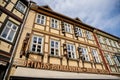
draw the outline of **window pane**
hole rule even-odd
[[[37,43],[37,37],[34,37],[33,42],[36,43]]]
[[[51,48],[51,54],[54,55],[54,48]]]
[[[51,41],[51,47],[54,47],[54,41]]]
[[[70,50],[70,45],[67,45],[67,50]]]
[[[68,57],[71,58],[71,52],[68,52]]]
[[[40,37],[38,40],[38,44],[41,44],[42,40]]]
[[[44,16],[42,16],[43,21],[44,20]]]
[[[37,46],[33,44],[32,47],[32,51],[35,51],[36,47]]]
[[[11,41],[13,37],[15,32],[12,30],[11,29],[10,35],[9,33],[8,40],[10,40]]]
[[[7,26],[2,34],[2,37],[6,38],[9,31],[9,27],[8,29]]]
[[[12,25],[11,21],[10,23],[9,21],[7,24],[8,27],[11,27]]]
[[[42,16],[38,15],[38,19],[39,18]]]
[[[71,46],[71,51],[74,51],[72,44]]]
[[[58,49],[56,49],[56,55],[58,55],[59,51],[58,53]]]
[[[39,44],[37,48],[41,50],[41,46]]]
[[[42,51],[39,49],[37,49],[37,52],[40,53]]]
[[[39,44],[37,47],[37,52],[41,52],[41,46]]]
[[[40,19],[37,19],[37,23],[40,23]]]
[[[13,28],[15,30],[18,28],[14,25]]]
[[[55,42],[55,47],[58,48],[58,42]]]
[[[44,24],[44,20],[41,20],[41,24]]]
[[[74,52],[73,54],[72,52],[72,57],[75,58]]]

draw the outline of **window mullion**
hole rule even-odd
[[[55,47],[56,45],[55,44],[56,42],[54,40],[54,55],[56,55],[56,51]]]
[[[9,36],[13,25],[12,23],[11,27],[6,26],[8,29],[9,27],[8,35],[6,37],[7,40]]]

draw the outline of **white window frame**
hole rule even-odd
[[[99,37],[100,43],[104,43],[103,37],[101,36]]]
[[[119,47],[118,42],[115,42],[116,47],[119,48],[120,48],[120,45]]]
[[[32,38],[31,45],[30,52],[43,54],[43,39],[44,41],[43,37],[37,35],[33,35]],[[37,49],[36,47],[34,52],[32,49],[33,44],[36,45],[37,48],[38,45],[42,47],[41,48],[40,52],[37,52],[38,47]],[[36,38],[37,36],[37,40],[35,44],[33,41],[35,36]],[[41,40],[41,44],[38,44],[38,40],[40,37],[42,41]]]
[[[76,30],[79,37],[83,37],[82,29],[78,27],[75,27],[75,32]]]
[[[36,23],[38,24],[45,25],[46,21],[46,16],[41,14],[37,14],[36,17]],[[39,23],[38,21],[39,19]],[[38,17],[39,16],[41,17]],[[42,22],[43,22],[43,23],[42,24]]]
[[[111,45],[109,39],[105,38],[107,39],[105,40],[108,46],[109,45],[110,46]]]
[[[86,31],[86,35],[87,39],[91,39],[92,41],[92,36],[90,31]]]
[[[59,20],[52,18],[51,19],[51,27],[54,28],[58,29],[59,27]]]
[[[114,65],[114,64],[112,60],[110,55],[108,53],[106,56],[107,62],[108,60],[109,65]]]
[[[16,9],[23,13],[25,13],[27,6],[20,1],[19,0],[16,6]],[[17,5],[20,5],[25,7],[23,11],[22,11],[20,6]]]
[[[0,36],[2,38],[10,42],[13,42],[14,39],[17,31],[18,30],[18,26],[12,22],[11,21],[7,21],[7,22]],[[6,38],[2,36],[4,32],[6,29],[9,29],[8,34],[7,32]],[[13,30],[14,32],[12,39],[13,40],[10,40],[8,39],[10,35],[10,34]],[[13,29],[14,25],[16,28],[16,30]],[[10,22],[11,26],[8,25]]]
[[[68,58],[76,59],[76,50],[75,50],[75,45],[72,44],[67,44],[67,56],[68,56]],[[70,48],[68,49],[68,48]],[[72,49],[74,49],[72,50]],[[69,46],[69,47],[68,46]],[[71,57],[70,57],[71,56]]]
[[[96,49],[92,49],[92,55],[94,59],[94,60],[96,63],[100,63],[100,57],[99,59],[98,53]]]
[[[114,60],[117,66],[120,66],[120,63],[117,57],[115,56],[114,55]]]
[[[64,23],[65,32],[71,33],[71,25],[65,22]]]
[[[50,55],[55,56],[60,56],[60,41],[55,40],[51,39],[50,42]],[[54,48],[54,54],[51,54],[51,48]],[[51,46],[51,42],[53,41],[54,43],[54,47]],[[56,47],[56,41],[58,43],[58,47]],[[58,54],[56,54],[56,50],[58,50]]]
[[[111,44],[114,48],[115,46],[115,44],[113,40],[111,40]]]
[[[87,48],[83,47],[81,47],[82,51],[82,55],[83,57],[82,58],[86,59],[83,61],[90,61],[90,59]]]

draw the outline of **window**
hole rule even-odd
[[[114,48],[115,46],[115,45],[113,41],[111,39],[111,43]]]
[[[110,46],[110,43],[108,39],[106,38],[105,40],[108,46],[109,44]]]
[[[58,41],[52,40],[51,39],[50,46],[51,50],[50,48],[50,54],[55,56],[59,56],[60,52],[59,48],[60,50],[60,45]]]
[[[66,32],[71,33],[71,29],[70,24],[66,23],[64,23],[65,31]]]
[[[82,37],[82,30],[80,28],[76,27],[75,28],[75,34]]]
[[[106,55],[106,58],[109,64],[109,65],[113,65],[113,62],[110,56],[111,55]]]
[[[69,59],[70,58],[74,58],[72,59],[76,58],[75,47],[75,46],[71,44],[67,44],[67,51]]]
[[[33,36],[32,41],[31,47],[31,51],[37,53],[42,53],[43,42],[43,38],[38,36]]]
[[[100,60],[97,52],[94,48],[92,51],[93,59],[94,57],[94,62],[99,63],[100,63]]]
[[[92,39],[92,35],[91,34],[89,31],[86,31],[86,36],[88,39]]]
[[[119,48],[120,48],[118,44],[118,42],[115,42],[116,47]]]
[[[58,28],[59,26],[59,21],[56,19],[51,18],[51,27],[54,28]]]
[[[103,38],[101,35],[99,38],[100,43],[104,43]]]
[[[90,61],[88,53],[87,48],[83,48],[82,46],[81,50],[82,48],[82,57],[83,55],[82,59],[85,61]]]
[[[1,38],[2,38],[8,41],[13,42],[14,38],[18,28],[18,26],[13,23],[9,21],[8,21],[3,30],[1,34]]]
[[[23,13],[25,13],[26,7],[23,3],[19,1],[16,6],[17,10],[18,10]]]
[[[117,66],[120,66],[120,62],[119,59],[120,57],[116,56],[114,56],[114,60]]]
[[[38,14],[36,19],[36,23],[40,24],[45,25],[46,16],[42,15],[43,14]]]

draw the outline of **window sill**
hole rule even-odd
[[[83,62],[89,63],[93,63],[91,61],[87,61],[83,60]]]
[[[35,24],[43,26],[45,26],[45,24],[36,23],[35,21]]]
[[[114,64],[112,65],[109,64],[110,67],[114,67],[115,65]]]
[[[68,60],[78,61],[78,59],[74,58],[68,58]]]
[[[103,64],[100,62],[94,62],[94,64]]]
[[[62,57],[61,56],[49,55],[49,57],[60,58],[61,60]]]
[[[30,50],[29,54],[39,55],[43,56],[45,54],[41,53],[31,52]]]
[[[65,30],[65,35],[66,33],[69,34],[73,35],[73,33],[71,32],[66,32]]]
[[[50,29],[52,29],[60,31],[60,30],[61,29],[57,28],[50,27]]]
[[[94,41],[93,39],[88,39],[86,36],[87,40]]]

